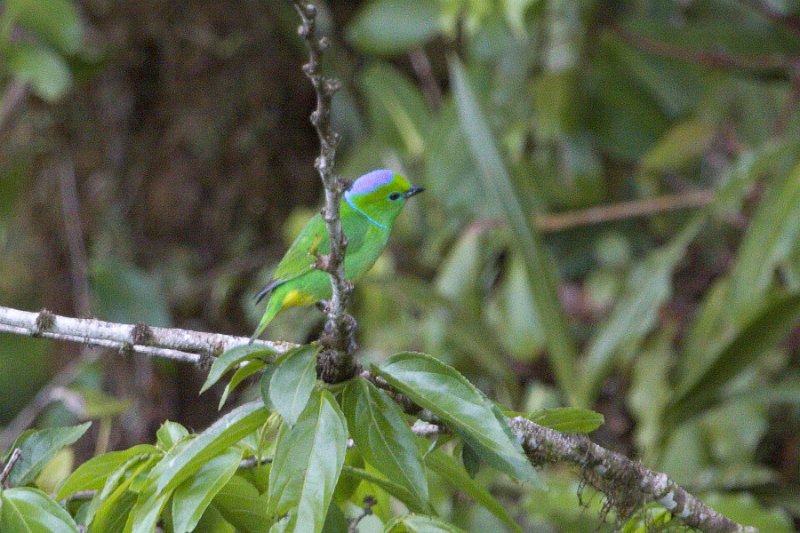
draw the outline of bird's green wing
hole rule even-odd
[[[284,282],[300,276],[313,269],[318,254],[323,253],[329,248],[329,239],[324,222],[318,213],[309,220],[283,257],[273,274],[273,280]]]
[[[330,242],[326,227],[321,215],[317,214],[309,220],[283,257],[272,275],[272,279],[257,295],[258,302],[279,286],[287,282],[303,275],[314,269],[317,255],[330,253]],[[365,242],[364,232],[353,229],[353,231],[348,231],[348,242],[347,255],[357,252]]]

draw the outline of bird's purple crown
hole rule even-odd
[[[357,195],[370,193],[376,189],[389,183],[394,179],[394,173],[390,170],[382,169],[380,170],[375,170],[363,175],[356,180],[348,192],[351,195]]]

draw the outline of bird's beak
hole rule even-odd
[[[412,186],[412,188],[408,190],[405,194],[405,198],[409,198],[425,190],[423,187]]]

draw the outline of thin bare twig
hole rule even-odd
[[[12,453],[10,457],[8,462],[0,473],[0,485],[4,488],[9,488],[8,483],[8,478],[15,464],[20,460],[22,456],[20,448],[15,448]]]
[[[71,273],[74,305],[76,313],[81,316],[89,316],[91,312],[91,307],[88,277],[88,261],[82,228],[74,164],[69,159],[65,159],[53,169],[57,173],[61,195],[65,234],[71,266]]]
[[[439,109],[443,100],[441,90],[434,75],[432,67],[428,56],[423,48],[415,48],[409,52],[409,58],[412,68],[420,82],[423,93],[430,107],[435,110]]]
[[[612,25],[612,30],[628,44],[645,52],[669,58],[693,63],[712,68],[732,68],[748,70],[766,70],[773,71],[777,70],[786,71],[791,65],[792,61],[787,57],[779,55],[752,55],[744,56],[712,51],[694,49],[656,40],[629,30],[619,25]]]
[[[329,383],[341,382],[352,377],[356,369],[354,357],[356,346],[354,338],[355,321],[346,311],[353,287],[346,277],[344,262],[347,240],[342,228],[339,212],[339,206],[347,184],[334,174],[336,148],[340,139],[339,134],[333,131],[331,123],[331,99],[341,85],[338,80],[323,75],[321,69],[322,53],[331,44],[327,38],[319,36],[316,21],[317,9],[313,4],[298,0],[292,0],[302,22],[298,32],[307,44],[309,51],[309,61],[303,66],[303,70],[315,89],[317,100],[316,110],[311,114],[311,121],[317,132],[320,143],[320,154],[314,163],[325,189],[325,203],[322,213],[330,239],[330,253],[318,260],[318,268],[329,273],[332,287],[332,297],[326,308],[327,320],[321,341],[324,349],[319,358],[318,369],[321,379]]]
[[[8,84],[0,100],[0,130],[1,132],[6,122],[26,98],[29,92],[28,84],[19,80],[14,79]]]
[[[539,230],[546,233],[551,233],[588,225],[656,214],[680,209],[702,207],[712,203],[714,196],[714,191],[694,191],[678,194],[661,196],[653,198],[618,203],[555,214],[545,214],[536,216],[536,225]]]

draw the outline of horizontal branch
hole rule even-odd
[[[634,200],[559,213],[537,215],[535,220],[537,228],[544,233],[552,233],[594,224],[623,220],[636,217],[647,216],[682,209],[704,207],[713,201],[715,193],[711,191],[700,190],[645,199]]]
[[[538,425],[521,416],[509,420],[510,427],[519,440],[531,463],[538,467],[545,464],[566,463],[578,466],[585,481],[606,495],[610,504],[624,517],[648,502],[659,502],[683,523],[706,532],[720,533],[735,532],[751,533],[757,530],[736,523],[713,510],[662,473],[655,472],[624,456],[601,447],[582,435],[567,435]],[[249,342],[250,338],[186,330],[114,323],[93,319],[79,319],[55,315],[47,311],[35,313],[0,306],[0,331],[107,347],[151,356],[198,363],[205,357],[217,355],[223,351]],[[418,422],[411,430],[421,436],[434,436],[449,430],[439,420]],[[407,411],[413,410],[423,418],[428,418],[406,398],[390,390],[390,395]],[[256,341],[281,353],[296,345],[284,342]],[[390,388],[386,382],[364,370],[360,375],[384,389]]]
[[[78,343],[91,346],[114,349],[126,353],[135,353],[196,364],[201,363],[205,357],[218,355],[233,347],[249,343],[250,338],[172,328],[151,327],[141,323],[135,325],[114,323],[91,318],[74,318],[54,314],[49,311],[29,312],[6,307],[0,307],[0,332]],[[291,343],[256,340],[255,343],[269,347],[279,353],[283,353],[295,346]]]

